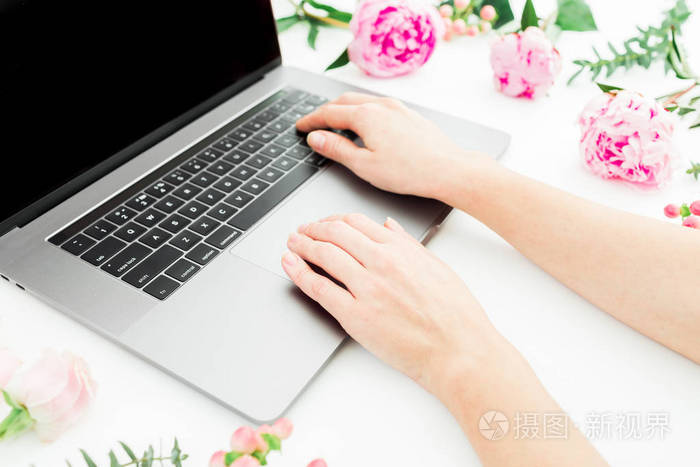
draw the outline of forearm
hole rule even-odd
[[[601,206],[504,169],[495,164],[483,163],[477,167],[471,162],[462,164],[439,195],[443,201],[472,215],[493,230],[526,256],[560,281],[597,306],[633,328],[700,363],[700,303],[697,292],[700,281],[700,235],[696,231]]]

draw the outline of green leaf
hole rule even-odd
[[[119,441],[120,445],[132,462],[137,460],[136,456],[132,450],[128,445],[121,441]]]
[[[699,101],[700,101],[700,96],[696,96],[692,98],[691,98],[689,102],[690,105],[693,105]]]
[[[620,90],[624,90],[623,88],[611,85],[604,84],[599,82],[596,82],[596,84],[601,90],[602,91],[606,93],[612,91]]]
[[[682,218],[683,218],[687,217],[691,215],[691,213],[688,206],[686,204],[682,204],[680,208],[680,214]]]
[[[95,463],[87,453],[87,452],[82,449],[80,449],[80,451],[88,467],[97,467],[96,463]]]
[[[22,409],[22,407],[11,397],[9,393],[4,390],[2,390],[2,394],[4,399],[8,406],[9,406],[14,409]]]
[[[575,31],[588,31],[597,30],[597,26],[594,19],[590,8],[584,0],[558,0],[558,10],[555,22],[562,30]]]
[[[694,176],[695,180],[698,180],[700,175],[700,163],[692,162],[691,160],[691,166],[686,172],[686,173]],[[700,122],[700,118],[698,121]]]
[[[510,5],[509,0],[484,0],[481,5],[489,5],[493,6],[497,13],[497,17],[494,24],[494,28],[498,28],[514,20],[515,17]]]
[[[292,26],[301,21],[301,19],[297,14],[286,17],[280,18],[276,20],[278,34],[284,32]]]
[[[538,18],[532,0],[526,0],[521,19],[521,29],[524,30],[531,26],[538,27]]]
[[[691,107],[680,107],[678,110],[678,114],[681,116],[683,116],[689,113],[696,111],[696,109]]]
[[[315,20],[313,21],[309,21],[310,29],[307,38],[307,42],[310,47],[315,50],[316,48],[316,42],[319,31],[319,26]]]
[[[344,66],[350,62],[349,58],[348,51],[349,50],[345,49],[338,58],[325,69],[325,71],[327,71]]]
[[[262,437],[267,443],[270,450],[281,450],[281,440],[277,435],[265,433],[261,435]]]
[[[144,453],[141,463],[141,467],[151,467],[153,463],[154,452],[152,444],[151,446],[150,444],[148,448]]]
[[[314,7],[322,10],[326,11],[329,17],[345,23],[349,23],[352,18],[352,13],[347,12],[339,10],[331,6],[318,2],[314,0],[305,0],[305,2]]]
[[[243,455],[242,453],[234,451],[233,451],[226,453],[224,460],[226,465],[228,466],[232,464],[235,460]]]
[[[266,456],[266,455],[261,452],[262,451],[256,451],[251,454],[251,456],[255,458],[259,461],[261,465],[267,465]]]
[[[180,467],[181,463],[180,454],[181,456],[181,451],[178,442],[177,438],[175,438],[173,447],[171,451],[170,457],[171,463],[175,465],[176,467]]]
[[[691,129],[700,127],[700,116],[688,127]]]
[[[121,467],[121,465],[112,449],[111,451],[110,449],[109,453],[110,467]]]

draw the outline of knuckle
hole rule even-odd
[[[322,297],[327,294],[328,288],[328,282],[319,278],[318,280],[314,280],[311,285],[311,291],[314,297]]]
[[[337,237],[341,235],[344,231],[344,227],[345,225],[343,222],[335,220],[336,221],[329,222],[326,227],[329,235],[332,237]]]

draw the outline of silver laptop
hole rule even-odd
[[[312,152],[293,125],[298,118],[346,91],[361,90],[319,75],[282,66],[272,11],[268,0],[173,2],[123,2],[7,0],[0,10],[0,96],[2,171],[0,190],[0,274],[8,281],[186,383],[253,420],[266,421],[281,415],[344,340],[344,332],[322,309],[302,295],[287,278],[279,265],[288,234],[302,223],[335,213],[362,212],[380,222],[392,215],[414,236],[424,239],[450,211],[438,201],[390,194],[371,187],[342,167]],[[502,132],[426,109],[417,108],[462,145],[498,156],[505,150],[510,138]]]

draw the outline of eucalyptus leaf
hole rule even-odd
[[[679,107],[678,111],[678,115],[683,116],[689,113],[696,111],[696,109],[691,107]]]
[[[538,27],[538,18],[532,0],[526,0],[521,19],[521,29],[524,30],[531,26]]]
[[[92,458],[88,455],[86,451],[82,449],[80,449],[80,451],[88,467],[97,467],[96,463],[92,460]]]
[[[594,19],[590,8],[584,0],[558,0],[558,10],[555,22],[562,30],[575,31],[588,31],[597,30],[597,26]]]
[[[327,71],[344,66],[350,62],[349,58],[348,51],[349,50],[345,49],[336,60],[329,65],[325,70],[326,71]]]
[[[119,441],[120,445],[132,462],[137,460],[136,456],[130,447],[125,443],[121,441]]]
[[[110,467],[121,467],[121,465],[118,460],[115,454],[111,449],[109,452]]]
[[[504,25],[514,20],[515,18],[514,14],[510,5],[509,0],[484,0],[481,5],[489,5],[493,6],[496,11],[497,15],[496,20],[494,24],[494,28],[499,28]]]
[[[276,20],[278,34],[284,32],[292,26],[296,24],[302,20],[298,15],[293,15],[286,17],[280,18]]]
[[[318,36],[319,30],[319,26],[315,20],[309,22],[310,27],[307,38],[307,42],[310,47],[315,50],[316,48],[316,41]]]
[[[689,102],[690,105],[693,105],[699,101],[700,101],[700,96],[696,96],[692,98],[691,98]]]

